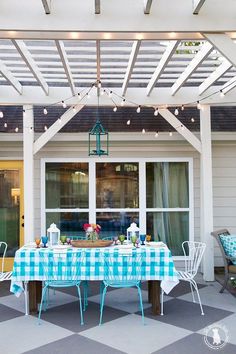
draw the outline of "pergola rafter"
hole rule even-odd
[[[122,87],[122,95],[123,97],[126,93],[126,92],[128,85],[135,63],[139,50],[141,43],[141,41],[135,41],[133,44],[130,56],[128,65],[126,71],[123,84]]]
[[[151,7],[152,3],[152,0],[144,0],[144,14],[150,14]]]
[[[95,14],[100,14],[101,12],[101,7],[100,0],[94,0],[95,2]]]
[[[0,63],[0,72],[2,75],[17,92],[21,95],[23,90],[23,88],[19,81],[15,78],[11,72],[1,60]]]
[[[199,14],[199,12],[206,0],[192,0],[193,2],[193,14],[195,14],[195,15]]]
[[[45,14],[50,14],[51,12],[51,0],[41,0],[45,11]]]

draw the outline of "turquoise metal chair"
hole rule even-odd
[[[141,274],[143,259],[143,255],[135,250],[131,252],[124,253],[123,250],[118,250],[118,252],[111,255],[108,253],[104,253],[104,272],[103,289],[101,299],[100,316],[100,320],[99,325],[102,325],[103,312],[105,296],[107,291],[107,287],[120,288],[124,288],[137,287],[138,292],[143,325],[144,323],[144,315],[142,298],[141,287]]]
[[[77,286],[80,308],[80,315],[81,325],[85,324],[84,323],[83,319],[82,304],[80,286],[80,272],[82,260],[82,250],[77,250],[76,252],[71,250],[66,250],[66,252],[61,252],[59,253],[52,250],[41,250],[39,253],[40,259],[42,262],[44,273],[44,277],[45,277],[40,306],[38,318],[38,322],[40,325],[41,314],[42,310],[47,294],[49,288],[53,288],[53,289],[65,287]]]

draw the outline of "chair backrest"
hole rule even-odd
[[[73,251],[69,250],[65,250],[65,252],[57,252],[54,250],[41,250],[39,253],[40,260],[43,267],[44,279],[45,280],[50,282],[55,281],[70,281],[74,282],[80,279],[81,273],[82,254],[82,250]]]
[[[222,243],[221,240],[220,236],[226,236],[230,235],[230,232],[226,229],[221,229],[211,232],[211,234],[216,240],[220,248],[221,253],[224,261],[224,266],[227,267],[228,267],[229,263],[230,263],[227,259],[226,257],[227,255]]]
[[[135,251],[124,253],[119,251],[112,254],[106,253],[104,255],[104,279],[109,283],[122,283],[122,286],[128,285],[129,283],[133,283],[137,282],[141,280],[141,273],[142,269],[143,257],[142,253],[138,253]]]
[[[185,271],[187,272],[193,276],[195,276],[197,272],[203,256],[206,246],[206,244],[201,242],[188,241],[184,241],[182,244],[182,248],[184,253],[185,259]]]
[[[6,243],[2,241],[0,241],[0,252],[1,262],[0,269],[0,273],[3,273],[4,271],[4,265],[5,257],[8,245],[7,247],[7,243]]]

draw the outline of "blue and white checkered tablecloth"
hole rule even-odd
[[[160,280],[162,289],[167,293],[178,283],[178,274],[175,268],[172,256],[170,251],[167,247],[159,248],[146,246],[135,249],[135,252],[140,253],[141,251],[143,260],[142,267],[142,280]],[[39,250],[41,253],[43,249],[21,247],[15,254],[12,277],[11,284],[11,291],[17,295],[19,295],[23,290],[23,282],[36,280],[41,281],[45,280],[44,268],[41,260]],[[82,249],[83,255],[83,261],[81,265],[80,280],[104,280],[104,259],[103,254],[108,253],[118,261],[119,252],[120,250],[115,247],[109,247],[105,248],[86,248]],[[71,252],[72,248],[62,250],[54,249],[54,252]],[[43,252],[50,252],[50,249],[46,248]],[[80,249],[73,248],[73,251],[80,250]]]

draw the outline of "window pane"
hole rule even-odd
[[[138,163],[96,163],[96,198],[97,208],[138,208],[139,204],[139,178]]]
[[[126,236],[126,231],[132,222],[135,222],[138,226],[139,224],[139,214],[137,213],[115,212],[117,213],[97,213],[97,217],[96,222],[102,227],[101,232],[101,237],[113,236],[121,234],[125,234]]]
[[[156,163],[146,163],[146,177],[147,181],[146,185],[147,199],[147,208],[189,208],[189,195],[188,172],[188,162],[158,162]]]
[[[55,223],[60,230],[62,235],[63,234],[68,236],[72,236],[85,235],[84,229],[83,228],[83,224],[88,222],[89,217],[88,213],[77,213],[67,212],[65,213],[46,213],[46,228],[45,233],[48,228],[49,228],[50,224]]]
[[[182,245],[181,247],[183,241],[189,240],[189,212],[147,212],[147,233],[152,235],[152,238],[157,241],[162,241],[167,244],[171,251],[173,255],[182,255]]]
[[[88,208],[88,163],[46,163],[46,208]]]

